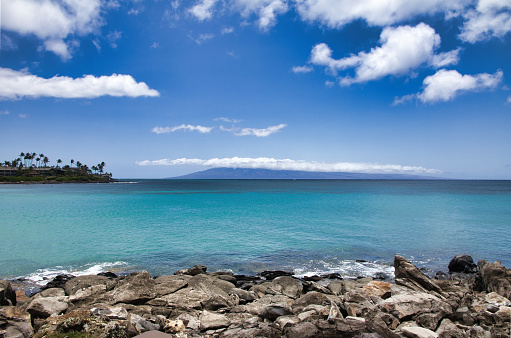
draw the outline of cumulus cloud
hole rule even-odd
[[[197,4],[189,9],[189,13],[196,17],[199,21],[203,21],[211,18],[213,14],[212,10],[214,6],[218,1],[219,0],[200,0]]]
[[[339,162],[330,163],[326,162],[315,162],[287,159],[279,159],[263,157],[255,158],[248,158],[235,157],[231,158],[214,158],[206,160],[194,158],[167,159],[162,159],[153,161],[147,160],[135,162],[140,166],[159,165],[167,166],[184,165],[198,165],[217,168],[245,168],[260,169],[283,170],[313,171],[318,172],[354,172],[377,173],[400,173],[398,172],[413,173],[438,174],[442,171],[416,166],[409,166],[389,164],[361,163]]]
[[[45,97],[68,98],[96,98],[102,96],[113,96],[117,97],[126,96],[131,97],[148,96],[152,97],[159,96],[159,92],[150,88],[143,82],[136,82],[131,75],[114,74],[110,76],[104,76],[96,77],[92,75],[85,75],[80,78],[72,78],[64,76],[55,76],[48,79],[39,77],[22,70],[20,71],[0,67],[0,99],[7,99],[14,100],[26,97],[33,98]]]
[[[258,16],[258,25],[261,30],[267,31],[271,28],[276,25],[277,17],[279,15],[285,14],[289,9],[288,5],[287,0],[233,0],[234,5],[237,9],[241,11],[242,16],[247,18],[254,14]]]
[[[475,75],[463,75],[455,70],[448,70],[442,69],[433,75],[426,77],[423,82],[424,90],[420,93],[408,95],[401,98],[397,98],[393,104],[398,104],[403,103],[417,99],[424,103],[433,103],[441,101],[448,101],[465,92],[471,92],[495,89],[502,81],[503,77],[503,72],[499,70],[494,74],[483,73]]]
[[[280,124],[275,126],[270,126],[266,128],[259,129],[255,128],[236,128],[238,127],[226,128],[220,125],[220,129],[223,131],[230,132],[237,136],[247,136],[266,137],[274,133],[276,133],[287,126],[286,124]]]
[[[475,9],[467,12],[464,14],[465,20],[462,30],[459,36],[461,40],[472,43],[494,37],[502,38],[511,31],[511,1],[507,0],[479,0]]]
[[[66,0],[59,1],[51,0],[11,0],[2,2],[2,28],[8,31],[16,32],[21,35],[31,35],[35,36],[44,42],[45,49],[58,55],[64,60],[70,59],[71,55],[68,44],[65,39],[75,35],[83,36],[97,31],[102,24],[100,13],[101,0],[90,0],[86,1]]]
[[[183,124],[178,126],[172,127],[161,127],[157,126],[152,129],[151,131],[157,134],[164,134],[171,133],[177,131],[183,130],[184,131],[197,131],[200,133],[208,133],[215,127],[207,127],[201,126],[199,125],[195,126],[188,124]]]
[[[295,73],[308,73],[313,71],[313,68],[309,66],[295,66],[290,70]]]
[[[311,22],[319,22],[331,28],[339,28],[353,21],[361,19],[373,26],[383,26],[390,25],[405,21],[420,15],[429,15],[437,13],[457,11],[461,9],[464,5],[469,4],[472,0],[430,0],[426,1],[420,0],[359,0],[355,1],[349,0],[296,0],[297,9],[303,20]]]
[[[223,27],[221,30],[221,34],[230,34],[234,32],[234,27],[228,26],[230,27]]]
[[[375,80],[390,75],[406,75],[413,69],[427,63],[436,66],[451,64],[458,62],[458,51],[453,51],[446,53],[435,55],[435,51],[440,45],[441,39],[439,35],[435,33],[434,29],[423,23],[413,26],[388,27],[383,30],[380,36],[381,46],[372,48],[370,52],[363,52],[340,59],[332,59],[332,50],[324,42],[313,47],[311,54],[310,62],[315,65],[325,66],[332,75],[336,75],[338,71],[350,68],[355,68],[355,77],[345,77],[341,79],[341,85],[347,85]]]

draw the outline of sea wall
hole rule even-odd
[[[15,290],[7,280],[0,283],[0,337],[130,337],[141,336],[199,337],[449,337],[509,337],[511,312],[511,271],[498,262],[492,263],[481,260],[476,266],[469,256],[456,256],[449,266],[450,273],[439,274],[432,280],[402,256],[394,256],[395,279],[390,282],[369,278],[345,279],[337,275],[298,279],[283,271],[266,272],[258,276],[243,276],[225,272],[208,273],[206,267],[200,265],[165,276],[154,277],[145,271],[119,277],[111,273],[89,276],[58,276],[40,293],[27,297],[22,289]]]

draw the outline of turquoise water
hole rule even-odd
[[[300,275],[325,272],[338,272],[345,275],[370,275],[376,272],[390,273],[394,254],[401,254],[431,271],[446,270],[449,260],[456,254],[471,254],[474,259],[501,260],[504,265],[511,267],[511,181],[425,181],[289,180],[138,180],[113,184],[10,185],[0,185],[0,277],[28,276],[35,278],[60,272],[89,273],[101,270],[126,271],[145,269],[154,275],[169,273],[197,264],[205,264],[211,270],[229,269],[237,273],[253,273],[267,269],[289,269]]]

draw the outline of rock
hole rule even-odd
[[[123,303],[132,304],[142,304],[156,297],[155,286],[155,282],[149,273],[145,271],[131,275],[122,280],[120,280],[114,289],[105,295],[111,304]]]
[[[404,334],[408,337],[417,338],[438,338],[438,334],[428,329],[420,327],[404,327],[402,330]]]
[[[15,338],[19,337],[24,338],[28,338],[33,336],[33,329],[31,323],[31,317],[29,313],[20,309],[20,308],[13,306],[2,306],[0,309],[0,333],[3,329],[5,331],[2,337],[11,338]]]
[[[105,272],[101,272],[97,274],[97,276],[101,276],[106,277],[110,279],[115,279],[119,277],[114,273],[109,271]]]
[[[228,327],[230,323],[229,319],[224,315],[211,312],[207,311],[203,311],[199,318],[200,322],[200,327],[201,331],[204,331],[213,329],[217,329],[221,328]]]
[[[200,274],[193,277],[188,280],[188,286],[195,289],[204,291],[206,293],[212,295],[221,295],[227,298],[231,289],[235,288],[235,285],[227,281],[223,280],[203,274]]]
[[[104,298],[104,293],[105,295],[107,289],[106,285],[102,284],[97,284],[99,285],[95,285],[74,291],[73,292],[75,293],[69,296],[69,301],[77,306],[81,306],[90,305],[98,302],[98,299]]]
[[[495,313],[500,316],[504,321],[509,322],[511,321],[511,307],[504,306],[500,306],[498,311]]]
[[[278,277],[285,276],[292,276],[293,274],[292,272],[282,271],[279,270],[275,271],[264,271],[259,274],[267,280],[272,280]]]
[[[291,305],[293,304],[293,300],[285,296],[281,295],[265,295],[265,296],[255,301],[243,306],[245,310],[242,312],[246,312],[262,317],[262,319],[265,314],[266,310],[268,306],[272,306],[281,308],[286,309],[291,309]]]
[[[16,294],[9,281],[4,280],[0,280],[0,306],[15,306],[16,304]]]
[[[163,327],[164,332],[169,333],[174,333],[183,332],[187,329],[184,323],[181,319],[173,320],[169,320],[167,319],[164,324]]]
[[[317,327],[313,324],[309,322],[303,322],[295,325],[289,326],[285,329],[285,336],[289,338],[309,338],[316,337],[319,333],[319,331]]]
[[[303,293],[314,291],[326,294],[333,294],[333,292],[329,289],[328,288],[323,286],[320,284],[313,281],[305,281],[302,283],[303,289]]]
[[[187,311],[193,309],[202,309],[202,304],[211,297],[203,291],[187,287],[179,290],[174,293],[158,298],[156,298],[146,303],[152,306],[163,306],[180,309]]]
[[[63,313],[68,308],[67,297],[40,297],[32,300],[27,307],[27,311],[32,315],[36,317],[46,318],[52,315],[57,315]]]
[[[485,297],[485,301],[488,303],[495,304],[493,305],[500,306],[511,306],[511,301],[507,298],[502,296],[495,292],[490,292],[492,293],[488,293]]]
[[[199,318],[191,315],[192,314],[186,313],[182,313],[175,319],[176,323],[180,321],[184,324],[186,330],[186,328],[188,328],[194,330],[199,330],[199,327],[200,323]],[[181,328],[178,323],[177,323],[173,326],[175,326],[181,330]],[[171,322],[169,325],[173,325]]]
[[[364,333],[369,333],[368,330],[365,319],[363,318],[348,317],[344,319],[336,319],[332,321],[322,320],[317,320],[311,323],[315,324],[324,337],[360,337]]]
[[[156,296],[159,297],[172,293],[187,286],[191,276],[187,275],[166,275],[158,277],[154,280],[155,282],[155,288]]]
[[[302,296],[295,301],[293,303],[292,307],[295,314],[299,313],[306,307],[313,304],[320,305],[330,304],[330,300],[327,295],[325,295],[321,293],[312,291]]]
[[[300,323],[300,319],[297,316],[293,315],[284,315],[286,316],[281,316],[276,319],[275,322],[281,329],[283,329],[287,326],[289,325],[290,326]]]
[[[297,279],[287,276],[282,276],[274,279],[268,289],[267,293],[277,294],[281,294],[293,299],[297,299],[301,296],[303,288],[301,282]]]
[[[271,304],[267,306],[260,312],[260,317],[273,321],[278,318],[278,317],[283,316],[291,315],[292,313],[291,307],[283,305],[275,304]]]
[[[343,283],[339,280],[335,280],[328,284],[327,288],[335,295],[337,295],[341,294],[343,287]]]
[[[238,296],[240,305],[241,304],[245,304],[253,301],[257,299],[259,299],[258,298],[257,294],[253,291],[247,291],[242,289],[236,288],[234,288],[229,291],[229,295],[234,295]]]
[[[507,269],[498,261],[494,263],[490,263],[484,260],[480,260],[478,263],[479,271],[481,278],[483,289],[488,292],[495,292],[502,296],[507,298],[511,298],[511,272]]]
[[[364,292],[370,297],[371,296],[381,297],[379,298],[385,299],[389,298],[391,295],[391,284],[389,283],[378,281],[372,281],[363,287]]]
[[[456,338],[460,337],[460,338],[465,336],[463,331],[458,328],[450,319],[446,318],[441,321],[441,322],[435,332],[437,333],[439,337],[452,337],[452,338],[456,337]]]
[[[441,295],[442,291],[438,285],[432,280],[431,280],[426,276],[415,266],[409,261],[403,257],[396,255],[394,260],[395,276],[395,280],[396,284],[403,285],[412,288],[417,291],[433,291]]]
[[[456,255],[450,262],[448,266],[448,268],[450,273],[476,273],[477,271],[477,266],[474,262],[471,256],[467,255]]]
[[[41,288],[44,290],[44,289],[53,288],[64,288],[65,284],[70,280],[76,277],[72,275],[62,274],[63,275],[58,275],[51,281]]]
[[[206,266],[202,265],[196,265],[192,267],[187,269],[180,270],[175,272],[174,275],[186,275],[195,276],[199,274],[206,274],[207,268]]]
[[[64,297],[65,295],[65,293],[63,289],[61,288],[50,288],[42,291],[40,294],[43,297]]]
[[[128,317],[128,312],[122,307],[114,307],[105,306],[101,307],[96,307],[91,309],[91,314],[97,317],[107,318],[110,320],[126,320]]]
[[[104,276],[92,275],[88,275],[84,276],[79,276],[69,280],[65,283],[64,288],[65,294],[69,296],[74,294],[78,291],[92,286],[99,285],[105,285],[105,291],[107,283],[109,283],[110,279]]]
[[[158,330],[160,329],[160,325],[152,322],[142,317],[135,314],[130,314],[129,317],[129,323],[134,326],[136,330],[140,333],[146,332],[149,331]]]
[[[449,304],[432,295],[425,293],[417,293],[413,295],[406,295],[406,294],[394,296],[385,300],[377,305],[384,311],[391,314],[400,319],[422,313],[442,313],[446,315],[452,313],[452,309]]]

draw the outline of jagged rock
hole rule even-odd
[[[339,280],[335,280],[328,284],[327,288],[335,295],[337,295],[341,294],[343,287],[343,283]]]
[[[44,318],[48,317],[52,315],[57,315],[64,312],[68,308],[67,297],[39,297],[32,300],[29,304],[27,308],[28,312],[35,317],[39,317]]]
[[[380,281],[372,281],[367,284],[368,285],[363,286],[363,289],[365,293],[369,296],[374,296],[379,297],[383,299],[388,299],[391,295],[391,284],[389,283],[384,282]]]
[[[97,274],[97,276],[101,276],[106,277],[110,279],[115,279],[119,277],[114,273],[109,271],[105,271],[107,272],[101,272]]]
[[[293,304],[293,300],[285,296],[281,295],[265,295],[265,296],[244,306],[244,311],[258,316],[263,317],[263,314],[268,306],[279,306],[282,308],[291,308],[292,304]]]
[[[91,309],[91,314],[97,317],[107,318],[111,320],[126,320],[128,317],[128,312],[122,307],[116,307],[105,306],[101,307],[96,307]]]
[[[230,323],[229,319],[224,315],[211,312],[207,311],[203,311],[199,319],[200,319],[200,327],[201,331],[204,331],[212,329],[217,329],[221,328],[228,327]]]
[[[312,281],[306,281],[302,283],[303,289],[303,293],[314,291],[326,294],[333,294],[333,292],[329,289],[316,282]]]
[[[495,304],[493,305],[500,306],[511,306],[511,301],[507,298],[502,296],[495,292],[491,292],[485,296],[485,301],[488,303]]]
[[[426,293],[417,293],[413,295],[399,295],[389,298],[378,304],[379,307],[386,312],[393,314],[396,317],[400,319],[418,314],[427,313],[441,313],[448,314],[452,313],[452,309],[449,304],[446,303],[434,296]]]
[[[106,286],[110,279],[104,276],[90,275],[84,276],[79,276],[69,280],[65,283],[64,288],[66,295],[70,296],[75,294],[79,290],[85,289],[95,285],[104,285],[106,291]]]
[[[286,316],[292,314],[292,312],[291,307],[284,305],[275,304],[271,304],[266,306],[265,306],[260,313],[260,317],[273,321],[279,317],[282,316]]]
[[[438,285],[434,281],[430,279],[426,276],[414,265],[409,261],[403,257],[396,255],[394,260],[395,276],[395,283],[401,285],[406,286],[412,288],[417,291],[433,291],[439,294],[442,294],[442,291]]]
[[[16,304],[16,294],[14,290],[11,285],[11,283],[5,280],[0,280],[0,306],[15,306]]]
[[[63,289],[61,288],[50,288],[43,290],[40,294],[40,296],[45,297],[64,297],[65,295],[65,293]]]
[[[294,301],[292,305],[293,311],[295,314],[299,313],[306,307],[313,304],[320,305],[330,304],[330,300],[327,295],[317,292],[313,291],[306,294]]]
[[[404,334],[408,337],[415,338],[438,338],[438,334],[428,329],[420,327],[404,327],[402,330]]]
[[[237,288],[233,288],[229,291],[229,295],[234,295],[238,296],[240,305],[241,304],[245,304],[253,301],[257,299],[259,299],[258,298],[257,294],[253,291],[249,291]]]
[[[477,270],[477,266],[474,262],[471,256],[467,255],[456,255],[450,262],[448,266],[449,272],[451,273],[455,272],[456,273],[475,273]]]
[[[315,337],[318,335],[319,331],[317,327],[313,324],[309,322],[304,322],[289,326],[285,329],[285,333],[286,337],[291,338],[309,338]]]
[[[505,306],[500,306],[498,311],[495,313],[498,314],[504,321],[509,322],[510,322],[511,318],[511,307]]]
[[[435,332],[437,333],[440,338],[460,338],[465,337],[465,336],[464,332],[457,327],[450,319],[446,318],[441,321],[441,322]]]
[[[77,306],[81,306],[93,304],[99,301],[97,300],[103,298],[105,293],[107,289],[106,285],[102,284],[97,284],[99,285],[95,285],[81,289],[75,290],[73,294],[69,296],[69,301]]]
[[[140,333],[146,332],[149,331],[158,330],[160,329],[160,325],[152,322],[142,317],[135,314],[130,314],[129,317],[129,323],[134,326],[136,330]]]
[[[366,295],[365,292],[360,289],[356,290],[350,291],[344,295],[343,299],[344,301],[344,307],[350,316],[365,316],[369,312],[375,307],[375,303],[373,302],[371,298]]]
[[[322,320],[317,320],[312,322],[317,327],[324,337],[350,337],[359,336],[363,333],[369,333],[366,323],[365,319],[363,318],[348,317],[343,319],[336,319],[332,321]]]
[[[164,332],[169,333],[174,333],[183,332],[187,329],[184,323],[181,319],[171,320],[166,319],[162,328]],[[198,328],[198,324],[197,327],[195,328]]]
[[[50,288],[64,288],[66,283],[70,280],[77,277],[72,275],[62,274],[63,275],[58,275],[51,280],[53,281],[48,282],[44,287],[43,285],[42,290]]]
[[[285,316],[281,316],[276,319],[275,322],[281,329],[284,329],[286,326],[290,325],[291,326],[300,323],[301,320],[296,316],[294,315],[283,315]]]
[[[292,276],[293,274],[292,272],[282,271],[279,270],[275,271],[264,271],[259,274],[267,280],[272,280],[278,277],[285,276]]]
[[[488,292],[495,292],[502,296],[507,298],[511,298],[511,271],[502,266],[500,260],[494,263],[490,263],[484,260],[480,260],[478,263],[479,271],[481,277],[482,283],[483,288]]]
[[[186,330],[186,328],[188,328],[194,330],[199,330],[199,325],[200,323],[199,318],[188,313],[182,313],[172,322],[178,322],[178,323],[169,323],[170,327],[175,326],[175,327],[180,329],[181,331],[181,326],[179,325],[179,320],[180,321],[184,324]],[[166,321],[165,323],[164,327],[166,325]]]
[[[151,276],[147,271],[142,271],[142,272],[130,275],[124,279],[120,280],[113,290],[108,292],[106,296],[110,301],[111,304],[123,303],[132,304],[142,304],[156,297],[155,288],[155,282]]]
[[[281,294],[293,299],[297,299],[301,296],[303,288],[301,282],[297,279],[287,276],[282,276],[274,279],[271,283],[267,290],[267,293],[276,294]]]
[[[33,336],[33,329],[31,323],[31,317],[29,313],[20,309],[19,307],[11,306],[2,306],[0,309],[0,332],[4,330],[3,337],[10,338],[28,338]]]
[[[166,275],[158,277],[154,280],[155,282],[155,289],[156,297],[160,297],[169,294],[173,293],[187,286],[191,276],[187,275]]]
[[[199,274],[206,274],[207,268],[206,266],[202,265],[196,265],[192,267],[187,269],[180,270],[175,272],[174,275],[186,275],[195,276]]]
[[[166,306],[168,307],[186,310],[195,309],[202,309],[202,304],[211,297],[203,291],[187,287],[179,290],[174,293],[158,298],[156,298],[146,303],[152,306]]]
[[[188,286],[195,289],[203,291],[208,294],[212,295],[214,294],[221,295],[228,298],[228,294],[231,289],[235,288],[235,285],[227,281],[203,274],[200,274],[193,277],[188,280]]]

